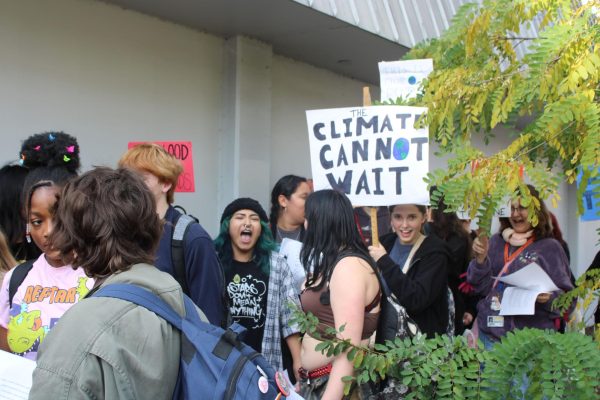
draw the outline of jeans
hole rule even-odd
[[[480,330],[479,331],[478,337],[484,346],[485,351],[486,350],[491,350],[493,345],[498,342]]]

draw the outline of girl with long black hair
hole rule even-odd
[[[308,399],[342,399],[344,384],[341,377],[353,375],[353,364],[348,360],[346,352],[335,356],[328,356],[314,349],[326,337],[325,328],[329,327],[337,329],[344,328],[338,335],[340,339],[349,339],[353,345],[366,345],[377,326],[380,308],[381,290],[378,279],[374,271],[374,265],[356,227],[351,203],[344,194],[333,190],[322,190],[311,194],[306,203],[306,229],[301,257],[302,262],[308,273],[306,286],[301,295],[302,310],[313,313],[319,320],[318,338],[306,333],[302,342],[301,395]]]

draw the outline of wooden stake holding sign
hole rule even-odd
[[[370,207],[371,232],[372,238],[371,243],[374,247],[379,245],[378,230],[377,211],[377,207]],[[370,91],[369,87],[365,86],[363,89],[363,106],[367,107],[372,105]]]

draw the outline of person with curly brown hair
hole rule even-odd
[[[56,214],[55,228],[50,239],[53,248],[76,269],[97,280],[90,296],[69,310],[42,344],[33,377],[30,399],[78,399],[85,398],[108,399],[171,399],[176,388],[181,348],[181,334],[177,328],[144,307],[119,299],[107,297],[91,297],[92,293],[102,287],[117,283],[134,284],[157,295],[181,315],[185,315],[183,291],[174,278],[151,265],[162,233],[162,222],[157,214],[154,198],[140,177],[130,170],[101,167],[87,172],[68,183],[62,191]]]

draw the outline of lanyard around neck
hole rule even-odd
[[[530,244],[532,244],[535,239],[536,238],[532,235],[523,246],[519,247],[515,252],[509,255],[509,249],[510,247],[509,243],[505,243],[504,250],[504,265],[498,276],[498,279],[507,272],[508,268],[514,259],[518,257]],[[499,281],[495,280],[493,286],[494,289]]]

